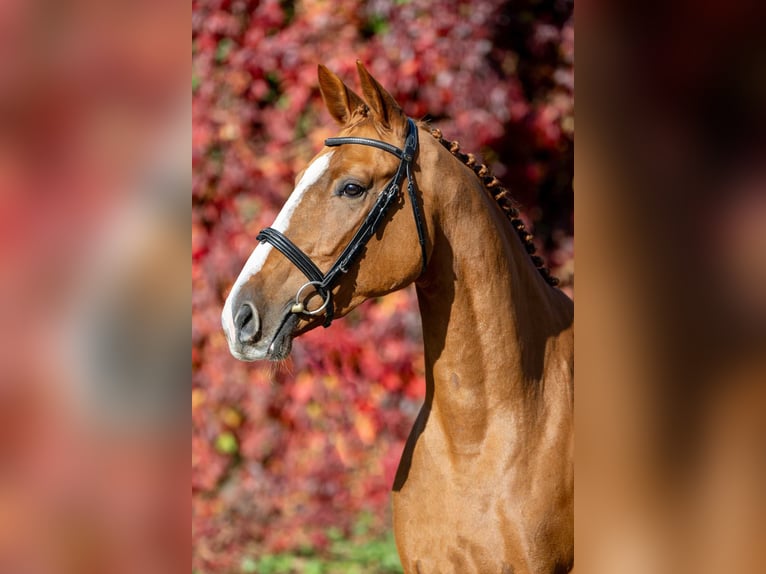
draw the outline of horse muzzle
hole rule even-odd
[[[298,322],[298,316],[291,312],[290,305],[281,313],[273,328],[269,329],[264,325],[264,321],[259,313],[256,305],[250,301],[241,301],[232,309],[233,317],[226,317],[226,308],[222,317],[222,323],[231,354],[237,359],[245,361],[270,360],[276,361],[284,359],[290,354],[293,332]]]

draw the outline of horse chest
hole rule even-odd
[[[401,559],[406,574],[458,573],[463,574],[555,572],[557,564],[567,561],[554,534],[561,527],[549,520],[552,513],[546,502],[541,507],[539,493],[533,494],[535,487],[522,469],[514,469],[507,453],[449,458],[438,446],[438,440],[426,427],[414,449],[407,481],[393,493],[394,529]]]
[[[470,574],[535,572],[540,570],[530,567],[528,539],[531,535],[520,522],[511,501],[498,493],[480,489],[469,490],[434,475],[432,483],[426,486],[415,484],[394,494],[394,527],[400,556],[406,574]]]

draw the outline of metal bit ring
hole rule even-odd
[[[310,310],[305,307],[302,301],[302,294],[307,287],[312,286],[315,288],[316,293],[321,295],[317,287],[321,287],[321,282],[317,281],[309,281],[299,288],[295,297],[295,302],[291,309],[292,313],[301,313],[313,316],[321,314],[327,307],[329,303],[331,295],[329,291],[328,291],[323,303],[320,307],[314,310]]]

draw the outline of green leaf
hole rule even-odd
[[[223,454],[232,455],[238,453],[238,443],[236,437],[230,431],[225,431],[217,436],[215,442],[215,447],[217,451]]]
[[[334,542],[342,540],[344,537],[343,532],[339,528],[335,527],[328,528],[326,533],[329,540]]]
[[[389,28],[389,24],[385,17],[381,15],[377,14],[373,14],[367,21],[367,29],[371,35],[378,35],[385,34]]]
[[[218,43],[216,49],[215,58],[217,63],[223,63],[226,59],[234,46],[234,42],[229,38],[222,38]]]
[[[244,557],[241,562],[240,567],[241,572],[245,574],[252,574],[257,572],[257,563],[253,558],[249,557]]]

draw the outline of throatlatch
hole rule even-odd
[[[329,270],[324,274],[308,256],[281,232],[271,227],[263,229],[257,236],[257,240],[269,243],[289,259],[309,280],[297,291],[295,302],[290,309],[291,313],[313,315],[325,314],[324,327],[329,327],[334,317],[334,307],[332,297],[332,290],[336,285],[341,274],[345,274],[356,261],[364,247],[381,226],[392,203],[399,193],[404,177],[408,180],[407,189],[412,207],[421,249],[422,261],[422,272],[426,269],[427,260],[425,234],[425,228],[415,192],[412,167],[418,148],[418,131],[414,121],[408,117],[407,121],[408,129],[403,150],[386,142],[367,138],[353,137],[339,137],[325,139],[325,146],[332,147],[348,144],[366,145],[377,148],[392,154],[399,158],[400,162],[396,172],[386,187],[382,190],[371,209],[349,243]],[[304,306],[302,299],[303,293],[311,285],[323,299],[322,305],[317,309],[309,310]]]

